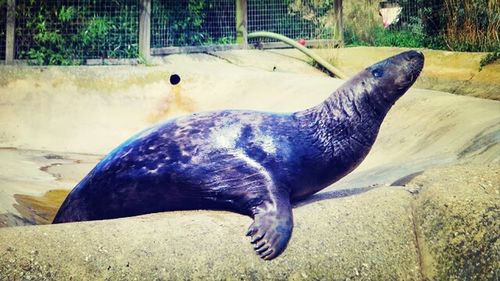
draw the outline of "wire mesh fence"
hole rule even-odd
[[[422,27],[424,6],[422,6],[422,0],[391,0],[389,1],[383,1],[379,2],[378,9],[379,15],[381,18],[382,24],[387,31],[396,31],[412,33],[416,37],[423,32]],[[378,36],[387,36],[383,33],[379,33]]]
[[[382,18],[385,27],[389,27],[396,29],[408,28],[409,25],[417,23],[422,20],[422,12],[424,8],[419,1],[397,0],[391,1],[383,1],[379,2],[379,14]]]
[[[17,59],[27,60],[36,64],[69,64],[82,63],[88,59],[137,58],[139,54],[139,40],[144,49],[144,37],[139,38],[139,26],[150,26],[139,22],[144,0],[16,0],[14,45],[6,40],[7,18],[7,1],[0,1],[0,59],[5,59],[7,43]],[[344,2],[344,41],[349,44],[382,46],[421,47],[467,51],[489,51],[498,49],[500,24],[500,2],[491,0],[389,0],[375,1],[353,0]],[[237,10],[237,0],[151,0],[150,29],[151,35],[149,44],[152,48],[227,45],[237,43],[237,17],[241,18],[242,10]],[[339,36],[335,8],[337,1],[329,0],[247,0],[247,32],[268,31],[281,34],[296,40],[302,38],[307,40],[322,39],[332,40]],[[274,40],[259,38],[259,42],[271,42]]]
[[[248,0],[248,32],[262,31],[266,31],[278,33],[294,39],[333,39],[335,19],[333,5],[334,1],[325,1],[305,0],[301,1],[287,0]],[[259,39],[259,41],[268,42],[274,40],[270,39]]]
[[[25,60],[35,64],[73,64],[84,63],[87,59],[137,58],[139,54],[139,25],[140,15],[144,0],[17,0],[15,5],[16,17],[13,51],[16,59]],[[242,15],[242,10],[237,11],[237,0],[151,0],[150,28],[151,36],[150,47],[155,48],[193,46],[231,45],[236,43],[237,35],[237,14]],[[247,28],[249,32],[265,30],[283,34],[295,39],[333,39],[334,21],[333,1],[304,0],[300,1],[288,0],[247,0]],[[0,55],[5,56],[5,19],[0,24],[0,51]],[[6,13],[6,1],[2,1],[4,8],[0,13]]]
[[[39,64],[72,64],[76,61],[95,58],[127,58],[138,57],[138,36],[139,6],[137,0],[65,0],[59,1],[47,0],[43,1],[37,0],[17,0],[16,5],[16,19],[15,52],[17,59],[26,59],[35,61]]]
[[[0,60],[5,60],[6,46],[6,30],[7,24],[6,26],[7,20],[7,7],[6,3],[4,3],[0,2]]]
[[[170,0],[152,0],[151,31],[151,46],[155,48],[179,46],[192,46],[213,45],[234,44],[236,41],[236,4],[235,0],[190,0],[186,1]]]

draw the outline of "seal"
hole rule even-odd
[[[54,223],[107,219],[174,210],[204,209],[227,210],[250,216],[254,219],[247,232],[258,256],[269,261],[281,254],[287,245],[292,233],[293,224],[291,204],[328,186],[341,178],[357,167],[370,151],[386,113],[414,82],[422,70],[424,58],[421,52],[407,51],[382,61],[365,69],[344,84],[319,105],[302,111],[285,114],[237,110],[227,110],[194,114],[161,123],[134,136],[108,154],[70,193],[55,216]]]

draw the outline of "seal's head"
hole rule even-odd
[[[367,68],[352,79],[356,80],[358,87],[363,87],[364,92],[368,94],[370,99],[374,100],[383,108],[388,108],[411,87],[416,80],[422,70],[424,63],[424,57],[422,53],[418,51],[407,51],[381,61]]]

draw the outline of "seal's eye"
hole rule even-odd
[[[372,70],[372,75],[377,78],[381,77],[381,75],[382,77],[384,73],[382,69],[377,68],[377,69]]]

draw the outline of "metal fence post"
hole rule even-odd
[[[150,51],[151,29],[151,0],[140,0],[140,8],[139,31],[139,54],[144,58],[149,58],[151,53]]]
[[[5,45],[6,49],[5,50],[5,64],[13,64],[15,56],[15,33],[16,11],[16,5],[15,0],[7,0],[7,5],[6,38]]]
[[[342,45],[343,45],[344,40],[343,35],[343,5],[342,0],[335,0],[334,5],[336,21],[335,27],[334,34],[335,39],[339,41],[338,43]]]
[[[237,44],[239,44],[245,46],[248,44],[248,41],[247,34],[248,36],[247,21],[248,16],[247,11],[247,0],[236,0],[236,40]]]

